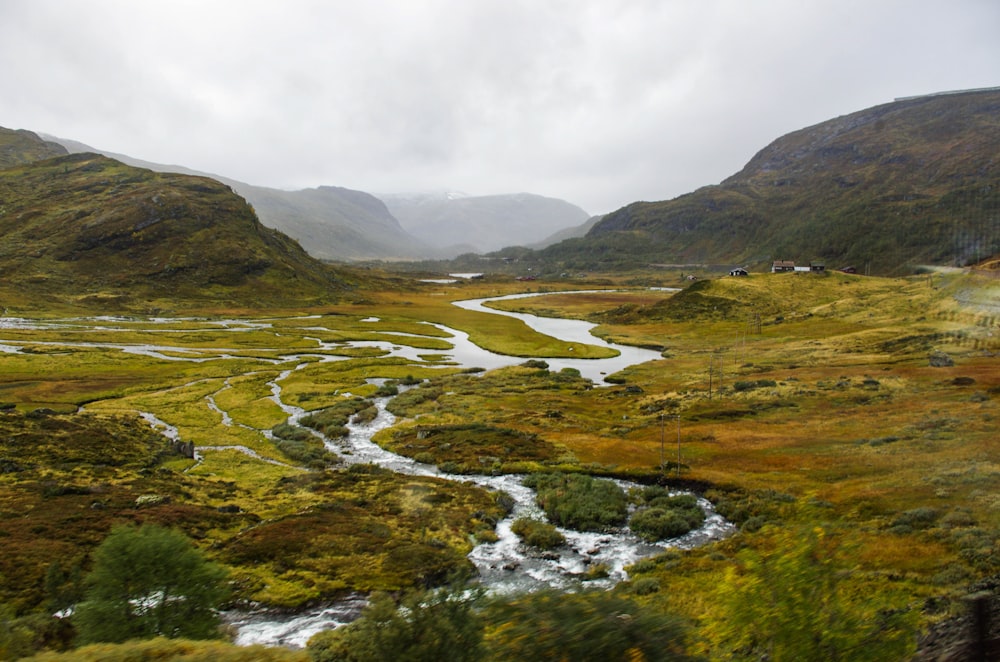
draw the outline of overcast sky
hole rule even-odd
[[[527,192],[566,199],[596,215],[635,201],[668,199],[736,173],[762,147],[785,133],[903,96],[1000,84],[1000,3],[996,0],[281,0],[0,0],[0,127],[31,129],[154,162],[178,164],[259,185],[290,189],[334,184],[376,193],[451,189],[474,195]]]

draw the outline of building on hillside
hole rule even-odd
[[[810,262],[809,270],[813,272],[823,272],[826,270],[825,263],[813,261],[814,262]]]
[[[837,270],[846,274],[857,274],[857,269],[853,266],[846,266]]]
[[[749,272],[744,267],[738,267],[733,269],[729,272],[730,276],[748,276]]]
[[[789,272],[795,271],[795,261],[777,260],[772,263],[772,273]]]

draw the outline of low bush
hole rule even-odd
[[[625,524],[627,517],[627,497],[623,490],[611,481],[578,474],[554,474],[532,474],[525,478],[524,484],[537,490],[536,501],[553,523],[573,529],[587,531],[600,531]]]
[[[917,530],[929,528],[935,524],[941,514],[938,510],[928,507],[921,507],[903,512],[891,523],[891,527],[895,530],[907,530]]]
[[[292,441],[304,441],[313,437],[311,432],[299,426],[293,425],[286,421],[273,427],[271,431],[274,436],[280,439]]]
[[[632,592],[637,595],[648,595],[659,591],[660,587],[660,583],[659,580],[653,577],[643,577],[634,581],[631,588]]]
[[[355,424],[362,424],[369,423],[377,417],[378,413],[378,408],[371,406],[363,409],[356,413],[351,420]]]
[[[451,425],[426,425],[398,430],[386,444],[388,450],[413,458],[430,456],[443,469],[446,464],[465,467],[472,473],[498,473],[507,463],[528,461],[543,462],[555,460],[558,452],[555,446],[534,434],[517,430],[476,423]],[[458,471],[447,470],[452,474]]]
[[[388,403],[387,408],[390,412],[399,416],[411,416],[411,410],[426,402],[437,400],[444,392],[441,387],[424,384],[424,385],[408,390],[397,395]]]
[[[320,469],[337,463],[339,459],[336,454],[326,449],[324,442],[307,429],[285,422],[274,426],[271,431],[274,436],[274,444],[283,455],[293,461],[312,468]]]
[[[565,543],[565,538],[553,525],[537,520],[529,518],[519,518],[512,523],[512,531],[526,544],[532,547],[545,550],[552,549]]]
[[[316,430],[329,437],[343,436],[348,433],[345,427],[353,415],[369,407],[370,403],[362,398],[357,397],[346,399],[332,406],[309,414],[299,420],[300,424]]]
[[[769,489],[749,491],[737,488],[717,488],[706,491],[705,495],[715,506],[716,511],[725,518],[736,525],[741,525],[754,518],[761,518],[756,522],[765,521],[777,521],[783,519],[789,510],[795,502],[795,496]]]
[[[775,387],[777,384],[775,380],[769,379],[759,379],[757,380],[743,380],[734,382],[733,389],[738,392],[742,392],[760,388]]]
[[[695,498],[689,495],[681,495],[674,497],[657,497],[651,501],[648,507],[638,510],[632,517],[629,524],[632,530],[639,536],[648,542],[678,537],[701,526],[705,520],[704,511],[699,507]]]

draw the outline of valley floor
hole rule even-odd
[[[767,641],[779,649],[787,632],[822,630],[828,644],[846,649],[881,639],[911,649],[916,633],[966,614],[965,597],[1000,570],[1000,458],[996,440],[1000,386],[997,281],[943,271],[909,279],[779,274],[702,281],[679,292],[641,289],[541,296],[495,304],[509,309],[590,320],[602,338],[661,350],[663,358],[626,368],[595,389],[570,370],[549,371],[535,361],[479,373],[449,362],[449,334],[427,321],[469,333],[472,341],[498,352],[542,359],[567,354],[567,348],[509,318],[458,309],[450,300],[507,293],[511,284],[433,285],[412,294],[382,293],[376,302],[268,317],[8,323],[0,330],[0,396],[4,402],[0,526],[5,541],[3,602],[27,613],[73,587],[68,574],[88,567],[87,555],[116,521],[151,521],[179,527],[234,572],[240,598],[291,607],[355,591],[396,590],[436,580],[465,565],[472,538],[487,535],[500,510],[487,492],[427,478],[337,469],[337,459],[281,427],[294,412],[326,412],[329,433],[366,408],[384,380],[421,384],[392,400],[399,422],[375,439],[405,455],[416,435],[474,425],[513,441],[487,447],[489,436],[420,449],[423,461],[470,471],[563,471],[622,476],[698,489],[741,531],[720,542],[638,562],[618,590],[657,610],[683,615],[694,625],[693,652],[742,660]],[[199,460],[183,456],[135,415],[153,415],[198,449]],[[62,584],[45,581],[54,566],[67,573]],[[409,348],[419,360],[401,356],[391,348]]]

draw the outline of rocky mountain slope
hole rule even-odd
[[[90,152],[99,153],[127,164],[156,171],[211,177],[229,186],[252,205],[262,223],[295,239],[315,258],[333,261],[352,261],[378,259],[414,259],[432,254],[433,250],[405,231],[380,200],[365,192],[332,186],[290,191],[252,185],[222,176],[196,171],[182,166],[153,163],[126,155],[99,150],[72,140],[49,137],[74,153]]]
[[[920,264],[964,265],[1000,251],[1000,88],[903,99],[843,116],[782,136],[756,154],[740,172],[714,186],[708,186],[669,201],[633,203],[604,217],[584,238],[567,241],[545,250],[546,259],[589,268],[604,266],[617,268],[654,263],[724,263],[766,267],[774,258],[797,261],[823,260],[832,267],[867,265],[872,273],[905,273]]]
[[[75,154],[27,162],[34,151],[45,149],[36,135],[11,152],[20,152],[22,164],[0,169],[0,295],[5,305],[20,309],[58,305],[97,307],[110,311],[170,309],[184,301],[211,307],[254,306],[300,306],[342,299],[353,287],[353,277],[309,257],[296,242],[260,223],[250,206],[223,184],[208,178],[151,172],[94,154]]]
[[[552,234],[586,223],[589,216],[584,210],[565,201],[527,193],[481,196],[443,194],[388,194],[379,196],[406,230],[426,243],[440,246],[446,255],[453,256],[466,252],[484,252],[493,251],[509,246],[524,246],[542,242]],[[448,238],[448,246],[442,245],[442,237]]]
[[[68,153],[64,147],[54,142],[44,140],[34,133],[27,130],[16,130],[0,127],[0,168],[5,168],[63,155]]]

